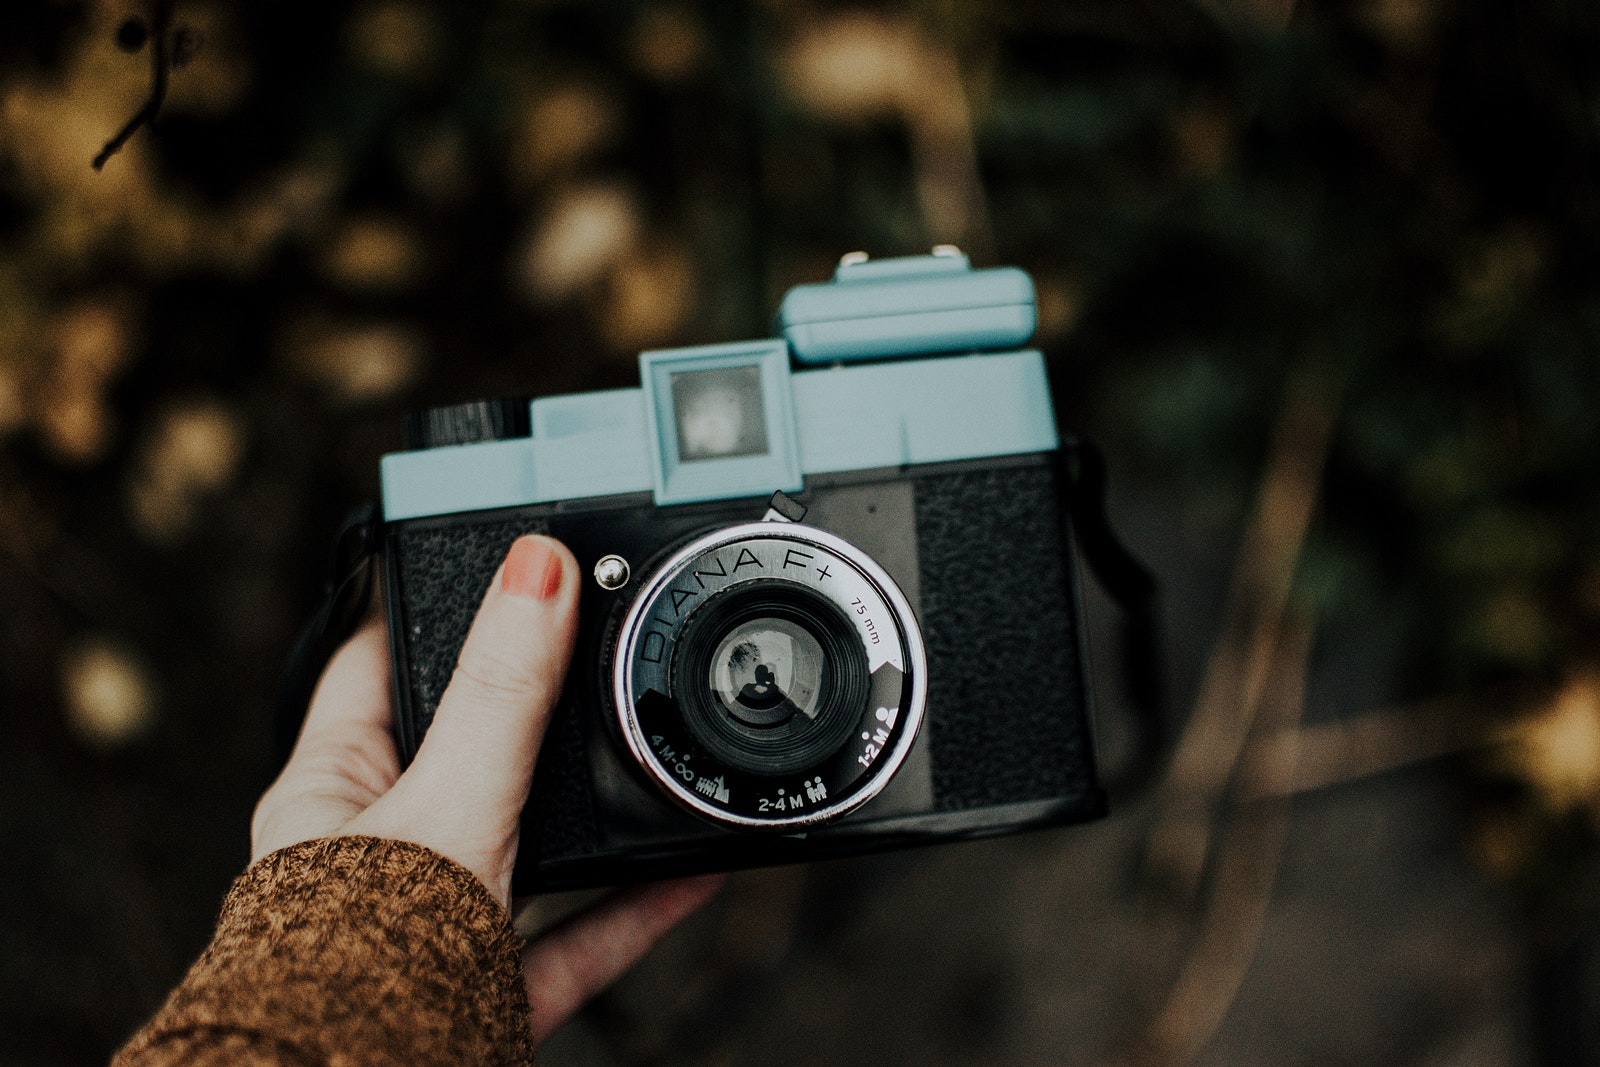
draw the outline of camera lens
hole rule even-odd
[[[697,815],[726,828],[794,832],[846,814],[878,794],[905,760],[922,721],[926,699],[926,662],[919,628],[903,593],[872,559],[838,536],[797,523],[759,521],[710,532],[674,550],[647,575],[617,628],[608,658],[612,703],[620,736],[641,771],[671,799]]]
[[[815,720],[827,665],[820,644],[806,629],[778,618],[763,618],[738,625],[723,639],[712,656],[707,684],[714,697],[732,719],[767,733],[789,724]],[[795,714],[806,716],[796,721]]]
[[[672,684],[690,734],[721,762],[753,774],[775,776],[803,770],[836,753],[850,737],[867,697],[869,672],[864,652],[853,636],[851,624],[833,604],[807,588],[787,581],[757,580],[708,601],[687,620],[680,637]]]

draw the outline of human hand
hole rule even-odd
[[[294,752],[277,780],[259,800],[252,826],[252,862],[280,848],[319,837],[361,835],[412,841],[466,866],[508,908],[520,823],[538,750],[570,660],[576,627],[580,568],[565,545],[533,534],[516,541],[489,587],[428,732],[411,765],[402,772],[391,730],[393,716],[388,645],[380,621],[368,623],[338,651],[319,682]],[[707,900],[723,881],[714,876],[636,887],[616,893],[526,946],[523,961],[536,1043],[635,962],[664,932]]]

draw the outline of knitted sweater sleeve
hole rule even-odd
[[[113,1067],[226,1064],[307,1067],[363,1067],[370,1064],[523,1064],[531,1061],[532,1049],[518,941],[505,910],[467,869],[417,844],[360,837],[341,837],[295,844],[259,860],[238,879],[226,897],[214,939],[158,1013],[115,1057]]]

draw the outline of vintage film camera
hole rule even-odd
[[[513,540],[526,532],[550,533],[570,546],[585,571],[578,650],[540,756],[524,820],[515,891],[554,890],[835,856],[1089,820],[1106,812],[1097,774],[1081,612],[1055,420],[1042,355],[1024,348],[1036,325],[1032,280],[1018,268],[973,270],[959,250],[941,246],[932,255],[873,261],[858,253],[843,258],[831,282],[791,289],[778,315],[782,338],[642,353],[640,388],[436,408],[408,424],[409,450],[382,459],[384,576],[396,677],[397,735],[408,762],[428,727],[483,593]]]

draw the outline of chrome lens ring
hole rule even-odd
[[[840,537],[799,523],[757,522],[726,528],[700,537],[672,553],[642,585],[617,631],[610,683],[620,733],[639,766],[671,799],[703,818],[726,827],[794,833],[841,816],[876,797],[904,762],[920,727],[926,705],[926,657],[921,631],[903,592],[871,558]],[[705,686],[706,651],[682,647],[685,639],[725,647],[728,637],[715,626],[695,625],[720,613],[716,605],[782,590],[792,586],[794,600],[825,602],[860,646],[847,665],[830,662],[829,669],[859,672],[864,662],[867,678],[849,677],[852,707],[844,727],[835,719],[816,728],[829,730],[825,743],[807,748],[801,736],[792,749],[825,754],[807,766],[775,760],[772,767],[758,770],[759,758],[729,761],[707,744],[704,726],[691,731],[683,715],[686,687]],[[745,715],[723,693],[719,699],[744,725],[734,724],[745,734],[760,734],[745,727],[775,721],[802,735],[810,726],[797,713],[788,727],[768,707],[782,699],[762,700],[768,685],[808,687],[785,676],[785,653],[756,656],[767,660]],[[811,647],[791,621],[805,616],[775,611],[771,627],[751,622],[750,610],[729,617],[778,644],[795,639],[798,649]],[[802,694],[796,707],[802,710],[812,705]],[[696,704],[705,705],[703,694],[693,693]]]

